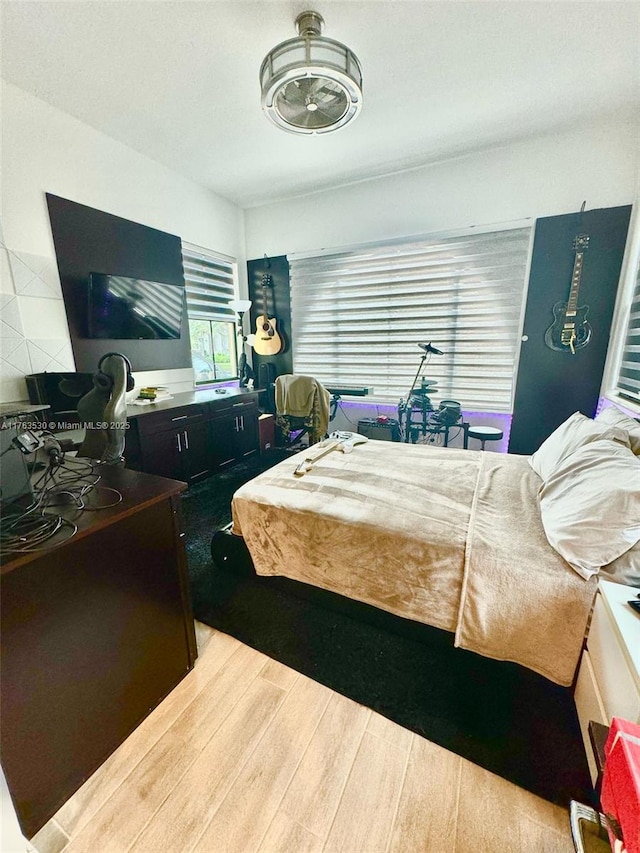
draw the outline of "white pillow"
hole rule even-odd
[[[576,450],[562,462],[543,484],[539,493],[542,522],[549,543],[578,573],[587,579],[628,551],[640,541],[640,457],[636,457],[629,448],[615,441],[600,439],[584,445]]]
[[[547,479],[564,459],[580,447],[590,442],[604,438],[619,441],[629,447],[629,441],[625,432],[619,428],[608,424],[598,423],[579,412],[576,412],[565,421],[544,441],[540,447],[529,459],[530,465],[543,480]]]
[[[633,453],[640,456],[640,422],[635,420],[612,405],[604,409],[596,416],[595,421],[604,425],[616,427],[626,432],[629,440],[629,444]]]
[[[607,565],[602,567],[599,574],[603,579],[630,586],[640,587],[640,540],[635,545],[615,560]]]

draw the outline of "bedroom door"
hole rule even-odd
[[[593,417],[598,403],[631,210],[631,205],[537,219],[536,226],[510,437],[509,453],[530,454],[567,418],[576,410]],[[553,309],[558,302],[576,303],[575,336],[570,327],[565,328],[564,312],[556,318]]]

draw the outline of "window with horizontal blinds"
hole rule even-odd
[[[182,242],[183,265],[189,318],[199,319],[220,320],[235,322],[235,314],[227,304],[236,297],[236,263],[234,259],[215,253],[206,249]]]
[[[430,342],[445,354],[431,356],[421,375],[437,381],[436,397],[456,400],[467,410],[510,412],[531,232],[530,227],[511,230],[384,245],[330,255],[290,259],[294,372],[312,375],[326,385],[374,387],[374,399],[393,404],[409,392],[423,352],[416,344]]]
[[[237,377],[236,325],[236,313],[228,304],[237,296],[235,259],[183,242],[182,253],[195,385],[204,385],[221,380]]]
[[[623,348],[617,384],[618,393],[622,396],[640,404],[640,267],[639,267],[634,291],[630,307],[627,331]]]

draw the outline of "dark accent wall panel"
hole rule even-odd
[[[522,344],[517,377],[509,449],[511,453],[530,454],[565,420],[576,410],[593,417],[597,406],[610,337],[611,326],[631,210],[630,205],[538,219],[536,225],[523,332],[527,339]],[[544,337],[554,318],[552,309],[555,303],[568,301],[574,266],[574,238],[578,235],[589,235],[589,244],[584,256],[577,306],[589,306],[587,319],[593,330],[588,344],[574,353],[554,351],[545,344]]]
[[[87,338],[87,300],[89,273],[97,272],[166,283],[184,287],[184,279],[180,238],[132,221],[47,193],[46,197],[76,367],[76,371],[96,371],[100,356],[111,351],[121,352],[129,358],[134,371],[192,367],[187,313],[183,314],[180,340],[92,340]]]
[[[268,316],[277,319],[276,329],[284,342],[284,351],[274,356],[261,356],[253,351],[252,355],[257,387],[264,387],[261,377],[265,376],[265,371],[260,371],[261,365],[269,365],[269,372],[274,376],[292,372],[291,333],[291,313],[289,264],[286,256],[278,256],[247,261],[249,299],[253,300],[250,312],[251,332],[256,332],[256,319],[263,314],[264,303],[262,283],[265,275],[270,276],[271,286],[266,288],[267,306]]]

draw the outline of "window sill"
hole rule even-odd
[[[603,394],[603,398],[608,402],[613,404],[618,408],[624,411],[632,417],[636,418],[640,417],[640,404],[637,404],[630,400],[620,396],[614,392],[612,392]]]
[[[238,378],[227,379],[213,380],[208,382],[198,383],[194,383],[194,390],[198,391],[223,387],[238,387],[239,383]]]

